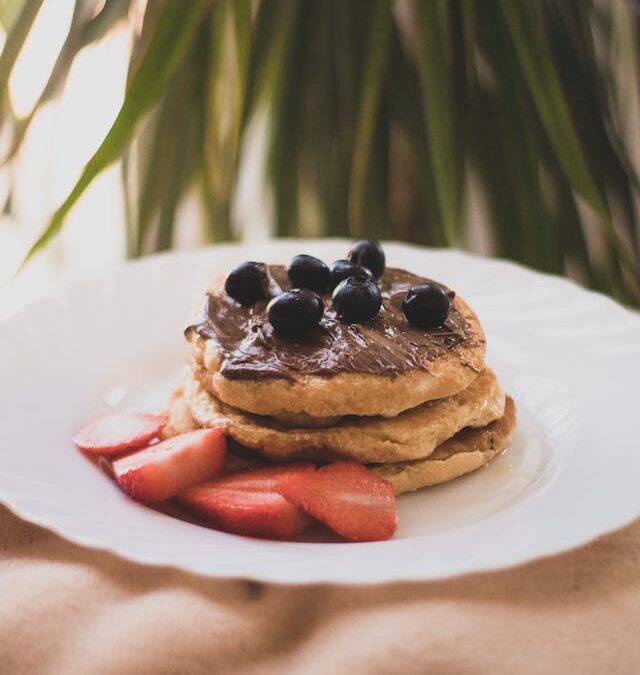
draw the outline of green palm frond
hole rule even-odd
[[[605,3],[594,0],[381,0],[345,2],[341,0],[148,0],[141,32],[133,45],[127,94],[113,127],[29,255],[47,244],[90,181],[110,163],[122,159],[126,186],[129,255],[138,255],[172,246],[178,205],[195,187],[204,207],[203,240],[218,241],[234,237],[233,206],[243,162],[256,160],[245,141],[255,119],[267,119],[264,157],[259,157],[273,200],[273,227],[276,235],[372,235],[438,245],[466,246],[474,217],[468,207],[469,184],[475,185],[488,212],[490,243],[495,253],[550,272],[567,273],[626,302],[640,304],[640,189],[625,111],[640,101],[640,24],[630,2]],[[34,0],[0,1],[0,19],[8,35],[0,60],[0,89],[4,124],[13,130],[9,158],[15,153],[38,107],[61,91],[76,53],[128,14],[131,0],[77,0],[69,33],[34,113],[16,122],[6,95],[8,78],[42,2]],[[621,71],[629,78],[629,89],[621,85]]]
[[[107,0],[103,3],[99,0],[76,0],[68,33],[52,69],[44,89],[33,108],[25,118],[18,120],[6,160],[10,160],[18,150],[31,123],[40,108],[62,92],[75,57],[81,49],[105,36],[113,26],[127,16],[132,0]],[[26,3],[25,8],[31,5],[34,10],[38,9],[42,2]],[[26,34],[21,36],[24,42]]]
[[[124,102],[107,136],[86,165],[79,179],[66,199],[53,215],[48,225],[30,249],[25,259],[25,263],[57,234],[70,210],[93,180],[108,166],[122,156],[126,146],[131,140],[139,121],[158,100],[191,47],[206,5],[205,0],[195,0],[185,4],[177,0],[169,0],[158,22],[147,49],[132,79]],[[160,234],[158,241],[158,248],[163,240]]]

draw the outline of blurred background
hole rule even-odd
[[[627,0],[0,0],[0,207],[0,314],[68,279],[99,273],[125,259],[177,247],[279,236],[370,236],[465,249],[512,259],[542,270],[566,275],[631,305],[640,305],[640,2]]]

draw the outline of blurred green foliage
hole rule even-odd
[[[234,238],[233,203],[252,122],[266,120],[265,178],[274,202],[274,233],[282,237],[303,234],[360,236],[365,234],[441,246],[469,246],[470,193],[486,207],[490,243],[495,253],[550,272],[569,273],[582,282],[632,304],[640,304],[640,194],[624,110],[630,109],[627,98],[638,100],[640,7],[622,0],[149,0],[132,52],[127,95],[111,130],[31,251],[45,247],[91,180],[110,163],[121,159],[127,194],[128,251],[131,256],[172,247],[178,205],[188,190],[197,189],[205,209],[204,238],[215,242]],[[70,31],[36,109],[61,90],[75,54],[129,15],[131,0],[77,0]],[[5,162],[14,156],[33,116],[17,120],[5,95],[9,76],[42,0],[3,0],[0,17],[8,35],[0,60],[0,91],[3,119],[11,140]]]

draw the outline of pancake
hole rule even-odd
[[[185,433],[191,432],[201,428],[191,414],[189,403],[184,394],[183,388],[179,387],[171,394],[165,414],[168,420],[160,435],[160,439],[163,440]]]
[[[516,424],[516,408],[512,399],[507,396],[503,416],[483,427],[463,429],[446,441],[438,446],[430,456],[424,459],[383,464],[371,464],[367,467],[381,477],[392,483],[398,495],[425,487],[447,482],[484,466],[507,447]],[[164,437],[181,434],[198,428],[198,424],[191,414],[189,404],[182,390],[178,389],[171,398],[168,409],[169,422],[164,431]],[[231,472],[248,470],[270,464],[264,458],[230,442],[226,470]]]
[[[516,407],[513,399],[507,396],[503,416],[487,425],[479,428],[465,428],[443,443],[427,458],[413,461],[371,465],[367,468],[392,483],[397,495],[449,481],[483,467],[504,450],[508,445],[516,425]]]
[[[485,368],[466,389],[453,396],[424,403],[393,418],[375,417],[345,417],[333,426],[318,428],[290,428],[269,417],[253,415],[223,403],[203,388],[200,382],[190,377],[186,378],[184,388],[192,416],[201,427],[224,426],[227,434],[244,446],[255,450],[272,460],[306,459],[317,462],[339,459],[350,459],[364,463],[393,462],[419,459],[429,456],[436,447],[467,426],[484,426],[503,415],[505,402],[505,397],[492,370]]]
[[[189,403],[185,396],[183,388],[179,387],[171,394],[166,412],[168,422],[163,429],[160,436],[162,440],[175,436],[197,430],[201,427],[191,414]],[[225,473],[232,473],[269,465],[264,458],[252,451],[239,445],[231,438],[227,438],[227,444],[228,450],[225,465]]]
[[[382,307],[376,319],[364,324],[345,324],[335,316],[329,295],[324,295],[325,314],[315,333],[298,342],[278,336],[267,320],[265,300],[245,308],[224,293],[224,279],[217,280],[205,295],[201,309],[185,332],[189,345],[189,363],[201,386],[225,404],[251,413],[292,420],[291,415],[299,415],[298,422],[305,426],[331,426],[336,418],[348,415],[392,417],[428,401],[452,396],[469,386],[483,368],[485,353],[485,337],[474,311],[457,294],[452,300],[448,318],[439,329],[428,330],[415,328],[406,321],[401,308],[402,299],[409,288],[429,280],[402,270],[388,268],[379,281],[383,298]],[[270,266],[272,295],[289,288],[286,270],[281,266]]]

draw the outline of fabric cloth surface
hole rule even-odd
[[[121,675],[299,674],[322,675],[418,674],[423,675],[636,674],[640,672],[640,520],[578,550],[511,569],[432,583],[408,583],[360,587],[322,586],[285,587],[245,581],[215,581],[174,570],[137,565],[107,553],[83,548],[22,520],[0,506],[0,675],[80,674]]]

